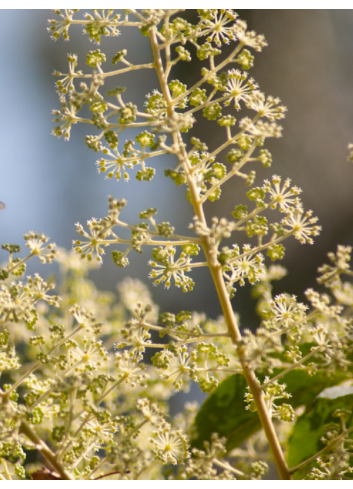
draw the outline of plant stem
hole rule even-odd
[[[253,370],[248,367],[244,357],[244,353],[242,345],[242,338],[237,324],[235,318],[220,268],[216,268],[210,264],[209,266],[216,288],[226,322],[228,326],[233,342],[237,347],[237,351],[241,365],[242,365],[243,373],[254,399],[260,419],[280,476],[282,480],[290,480],[291,478],[282,450],[264,399],[262,390],[260,385]]]
[[[311,352],[307,355],[291,365],[291,366],[281,372],[277,375],[266,382],[262,384],[261,388],[264,389],[284,376],[291,371],[297,368],[304,363],[310,358],[315,355],[319,350],[320,352],[320,347],[317,347]]]
[[[37,449],[50,464],[60,475],[62,480],[73,480],[73,477],[69,474],[61,463],[56,459],[56,454],[52,452],[49,448],[37,435],[25,421],[22,421],[19,431],[32,441],[36,446]]]
[[[220,467],[224,469],[232,472],[238,476],[243,477],[248,479],[250,477],[246,475],[246,474],[239,470],[233,467],[228,463],[223,462],[217,459],[214,459],[213,462],[215,465]]]
[[[251,392],[274,459],[281,479],[286,480],[290,480],[291,476],[284,457],[282,450],[263,396],[263,392],[254,372],[248,366],[246,361],[242,343],[242,337],[238,327],[226,287],[223,279],[221,265],[215,260],[214,253],[217,250],[212,249],[206,237],[201,239],[203,248],[216,289],[223,313],[232,341],[236,347],[239,359],[243,369],[243,373]],[[202,205],[203,203],[199,198],[197,187],[191,171],[191,166],[180,132],[176,130],[171,133],[173,140],[173,147],[178,149],[175,153],[186,174],[187,181],[190,192],[195,214],[202,224],[207,225]],[[174,109],[175,103],[172,99],[168,86],[166,75],[168,71],[168,65],[164,68],[160,55],[160,51],[156,34],[156,28],[150,30],[150,38],[154,59],[154,64],[159,80],[163,95],[168,105],[168,117],[172,120],[176,120],[176,114]],[[192,88],[203,84],[203,79]],[[226,63],[223,62],[218,66],[216,71]],[[235,55],[237,49],[232,53]],[[228,57],[227,62],[231,59]]]
[[[314,461],[323,454],[327,452],[344,439],[347,435],[353,431],[353,427],[350,428],[344,431],[331,443],[315,454],[289,470],[291,474],[301,469],[307,465],[308,464]]]

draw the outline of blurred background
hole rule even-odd
[[[92,217],[100,218],[107,214],[107,197],[110,193],[116,198],[125,198],[129,201],[121,217],[131,224],[137,223],[139,212],[150,207],[158,207],[157,221],[169,220],[179,234],[185,234],[192,217],[190,205],[185,199],[185,189],[176,186],[163,176],[165,168],[174,167],[174,160],[160,159],[156,161],[156,175],[152,183],[135,181],[133,173],[130,182],[107,181],[97,173],[95,162],[100,156],[87,148],[83,138],[93,130],[84,125],[74,125],[70,142],[59,140],[50,134],[53,128],[51,110],[60,107],[54,84],[53,70],[67,72],[66,53],[76,53],[79,57],[78,69],[90,70],[85,64],[87,52],[98,47],[90,43],[80,27],[70,28],[70,42],[52,41],[46,29],[48,19],[56,17],[50,10],[2,10],[0,35],[2,75],[0,79],[2,98],[0,183],[0,200],[6,203],[6,209],[0,213],[0,242],[18,243],[23,247],[22,235],[31,230],[44,233],[61,247],[71,248],[72,240],[77,238],[74,225],[77,221],[84,225]],[[281,264],[288,268],[290,274],[276,285],[275,293],[286,292],[303,298],[303,291],[309,287],[316,287],[316,270],[326,259],[326,252],[335,250],[337,243],[353,246],[353,165],[347,162],[347,146],[353,139],[353,10],[240,10],[239,15],[248,22],[250,28],[265,36],[269,46],[260,53],[255,53],[255,66],[250,71],[264,93],[279,97],[288,109],[287,117],[281,122],[284,138],[266,141],[265,147],[273,153],[273,166],[268,170],[257,167],[256,185],[261,186],[263,179],[277,173],[303,189],[302,199],[306,209],[312,209],[324,229],[313,245],[301,245],[295,239],[286,241],[286,255]],[[195,291],[186,294],[172,286],[169,292],[161,286],[153,289],[153,297],[163,311],[178,312],[182,310],[204,311],[211,317],[217,317],[221,311],[207,270],[198,270],[192,275],[196,283]],[[92,277],[101,289],[116,291],[116,284],[126,276],[138,278],[148,284],[150,250],[129,256],[131,265],[123,270],[113,265],[109,248],[101,270],[92,272]],[[127,48],[129,62],[138,63],[152,60],[148,40],[133,29],[122,29],[122,36],[104,39],[99,48],[107,54],[108,61],[119,49]],[[224,187],[221,200],[207,207],[208,216],[218,215],[230,218],[235,205],[247,203],[245,182],[232,180]],[[158,87],[155,75],[146,71],[143,78],[140,73],[114,80],[112,85],[129,86],[123,100],[142,105],[146,94]],[[233,301],[234,308],[240,315],[242,327],[256,327],[258,320],[253,311],[255,305],[247,286],[238,291]],[[212,149],[224,138],[224,129],[201,118],[199,126],[192,135],[199,137]],[[173,75],[189,85],[200,76],[201,65],[198,61],[180,64]],[[27,273],[38,271],[44,277],[55,272],[55,267],[43,267],[31,260]],[[191,22],[196,19],[196,10],[187,10],[184,14]],[[136,134],[132,131],[125,134],[127,140]],[[4,252],[0,250],[0,260],[5,258]],[[103,69],[110,69],[107,61]]]

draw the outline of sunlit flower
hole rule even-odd
[[[229,9],[225,10],[209,9],[208,13],[208,17],[202,19],[202,27],[205,29],[202,34],[207,35],[207,41],[209,42],[213,41],[217,47],[221,47],[222,43],[229,44],[230,40],[235,40],[235,36],[233,31],[232,26],[226,26],[231,22],[232,22],[237,18],[238,14],[233,11]]]
[[[229,275],[228,274],[229,281],[233,283],[238,281],[241,286],[245,285],[245,278],[249,278],[248,279],[250,283],[254,283],[260,279],[261,274],[263,274],[265,270],[263,264],[264,257],[261,253],[257,253],[255,256],[250,254],[249,255],[234,259],[230,261],[231,271]]]
[[[285,117],[285,113],[287,110],[287,108],[279,105],[281,99],[270,96],[266,97],[262,92],[256,91],[251,94],[246,100],[246,104],[248,108],[257,112],[259,117],[265,117],[269,120],[272,121],[281,119]]]
[[[264,190],[270,194],[271,203],[269,208],[276,209],[278,205],[280,211],[283,212],[293,211],[295,208],[299,208],[301,204],[298,196],[302,191],[301,189],[295,186],[290,188],[291,179],[286,179],[281,189],[280,182],[281,184],[281,177],[275,174],[272,178],[273,188],[268,180],[264,180]]]
[[[101,255],[105,254],[103,247],[106,246],[105,241],[101,234],[102,230],[101,226],[99,226],[100,222],[95,219],[87,221],[87,226],[91,234],[86,232],[83,227],[79,222],[75,224],[77,232],[82,236],[86,237],[88,241],[74,240],[73,245],[75,251],[80,254],[81,258],[87,258],[90,262],[95,255],[97,262],[103,262]]]
[[[288,215],[281,221],[283,225],[288,226],[293,233],[296,239],[298,239],[302,244],[306,243],[313,244],[313,239],[309,236],[315,236],[319,235],[321,230],[321,226],[313,225],[318,221],[318,217],[311,217],[313,213],[311,210],[304,212],[304,210],[300,208],[296,208],[294,212],[288,213]]]
[[[55,257],[56,251],[56,247],[55,243],[51,243],[47,245],[46,244],[48,241],[50,239],[43,234],[33,233],[35,232],[30,232],[24,235],[24,239],[26,240],[26,246],[30,249],[32,254],[38,256],[42,263],[50,263]]]
[[[275,297],[273,301],[270,302],[271,311],[274,316],[274,320],[284,326],[288,326],[297,320],[308,307],[302,304],[297,302],[296,296],[292,295],[291,297],[285,294],[282,294]],[[302,321],[304,319],[301,317]]]
[[[230,97],[225,103],[225,105],[229,105],[233,99],[234,103],[234,107],[238,110],[240,109],[239,101],[247,101],[250,93],[257,89],[258,87],[253,78],[248,78],[248,73],[244,72],[239,72],[241,71],[233,69],[228,71],[228,80],[226,88],[226,92]]]
[[[261,51],[263,47],[268,46],[263,35],[258,35],[253,31],[247,31],[247,25],[245,21],[238,19],[233,26],[233,30],[238,40],[245,45],[252,47],[255,51]]]
[[[103,346],[102,348],[102,341],[96,341],[98,340],[84,338],[84,348],[82,349],[78,346],[70,349],[69,353],[69,357],[70,371],[72,368],[76,371],[82,372],[86,370],[92,371],[104,365],[104,364],[108,359],[107,352]]]
[[[185,434],[184,434],[179,430],[171,430],[173,431],[161,432],[156,432],[150,440],[154,447],[153,452],[155,456],[165,464],[171,463],[175,466],[178,462],[178,459],[183,458],[181,459],[189,458],[190,454],[188,452],[188,442]]]
[[[116,423],[111,423],[101,424],[95,419],[87,422],[84,429],[85,433],[96,439],[101,444],[105,443],[106,444],[110,442],[113,438],[118,429]]]

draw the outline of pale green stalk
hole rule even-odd
[[[236,346],[239,359],[242,365],[244,375],[254,399],[261,422],[265,432],[281,479],[290,480],[291,476],[286,463],[271,417],[269,413],[263,396],[263,392],[254,372],[248,367],[242,347],[242,337],[236,321],[227,290],[223,279],[221,265],[219,264],[215,265],[210,255],[210,250],[206,239],[203,239],[202,245],[216,289],[226,323],[233,342]],[[181,132],[172,132],[173,143],[180,148],[177,156],[186,174],[195,214],[202,223],[206,225],[202,202],[198,195],[195,182],[192,176],[191,165],[189,162],[188,156],[183,145],[179,144],[182,140]],[[169,90],[166,76],[161,59],[155,29],[152,29],[150,37],[154,58],[154,62],[163,95],[168,105],[168,115],[172,120],[176,117],[174,109],[175,101],[173,103]],[[200,85],[205,81],[203,80],[191,88],[193,89]]]

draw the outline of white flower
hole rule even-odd
[[[188,446],[186,435],[179,430],[171,430],[173,431],[162,432],[158,432],[154,433],[154,437],[149,440],[153,444],[154,448],[153,452],[156,457],[163,462],[163,464],[171,463],[175,466],[178,462],[178,459],[184,458],[189,458],[190,454],[187,450]]]
[[[272,178],[273,188],[268,180],[264,180],[264,190],[270,194],[271,203],[270,206],[271,209],[276,209],[278,205],[280,211],[283,212],[293,211],[296,208],[300,208],[301,204],[298,196],[302,191],[301,189],[295,186],[290,188],[291,179],[286,179],[281,189],[280,185],[281,181],[281,177],[277,175],[273,175]]]
[[[309,236],[315,236],[319,235],[321,230],[321,226],[313,225],[318,221],[318,217],[311,217],[313,212],[310,210],[304,213],[304,210],[300,208],[296,208],[294,212],[288,213],[286,217],[281,221],[283,225],[288,226],[292,231],[296,239],[298,239],[302,244],[306,243],[313,244],[313,239]]]

